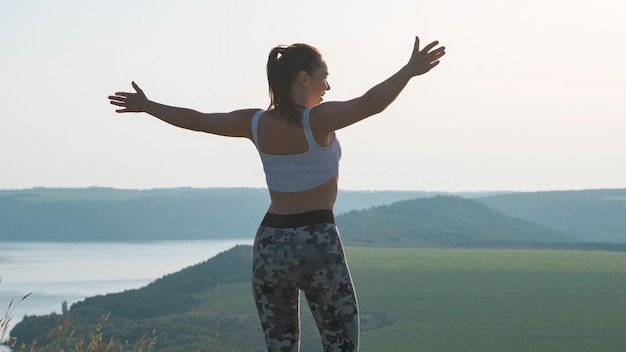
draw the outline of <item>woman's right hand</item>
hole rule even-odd
[[[439,43],[437,40],[425,46],[422,50],[418,49],[420,44],[419,37],[416,36],[412,55],[406,68],[408,69],[412,76],[422,75],[430,70],[439,64],[439,60],[445,53],[445,47],[442,46],[434,49]]]
[[[122,109],[117,109],[116,112],[118,113],[135,112],[145,112],[147,105],[149,101],[144,93],[134,81],[131,83],[136,93],[121,92],[117,92],[113,95],[109,96],[110,104],[122,107]]]

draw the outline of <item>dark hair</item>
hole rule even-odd
[[[309,45],[299,43],[288,46],[278,46],[273,48],[269,55],[267,66],[267,75],[269,87],[270,102],[269,109],[275,108],[279,108],[281,116],[286,121],[296,125],[301,125],[301,120],[298,107],[291,94],[291,88],[294,81],[300,72],[305,71],[312,76],[314,70],[322,65],[322,55],[317,49]]]

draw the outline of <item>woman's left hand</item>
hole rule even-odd
[[[407,66],[413,76],[421,75],[429,71],[439,64],[439,60],[445,53],[445,47],[441,46],[442,47],[435,48],[439,43],[437,40],[425,46],[422,50],[418,49],[420,44],[419,37],[416,36],[412,55]]]

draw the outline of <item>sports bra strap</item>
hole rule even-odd
[[[307,108],[304,112],[303,114],[302,123],[304,128],[303,128],[306,139],[310,149],[312,146],[319,147],[315,139],[310,126],[310,116],[311,108]]]
[[[264,111],[265,110],[259,109],[254,115],[252,119],[252,124],[251,124],[253,140],[254,144],[258,147],[258,134],[257,130],[258,128],[258,124],[260,117]]]

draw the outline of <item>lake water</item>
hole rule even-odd
[[[68,306],[87,297],[139,288],[163,276],[204,261],[239,244],[252,244],[252,239],[233,240],[179,241],[115,243],[107,242],[100,243],[26,242],[0,242],[0,311],[3,320],[6,311],[10,309],[11,327],[20,321],[24,315],[44,315],[54,312],[61,313],[62,302],[66,301]],[[27,298],[22,298],[32,292]]]

